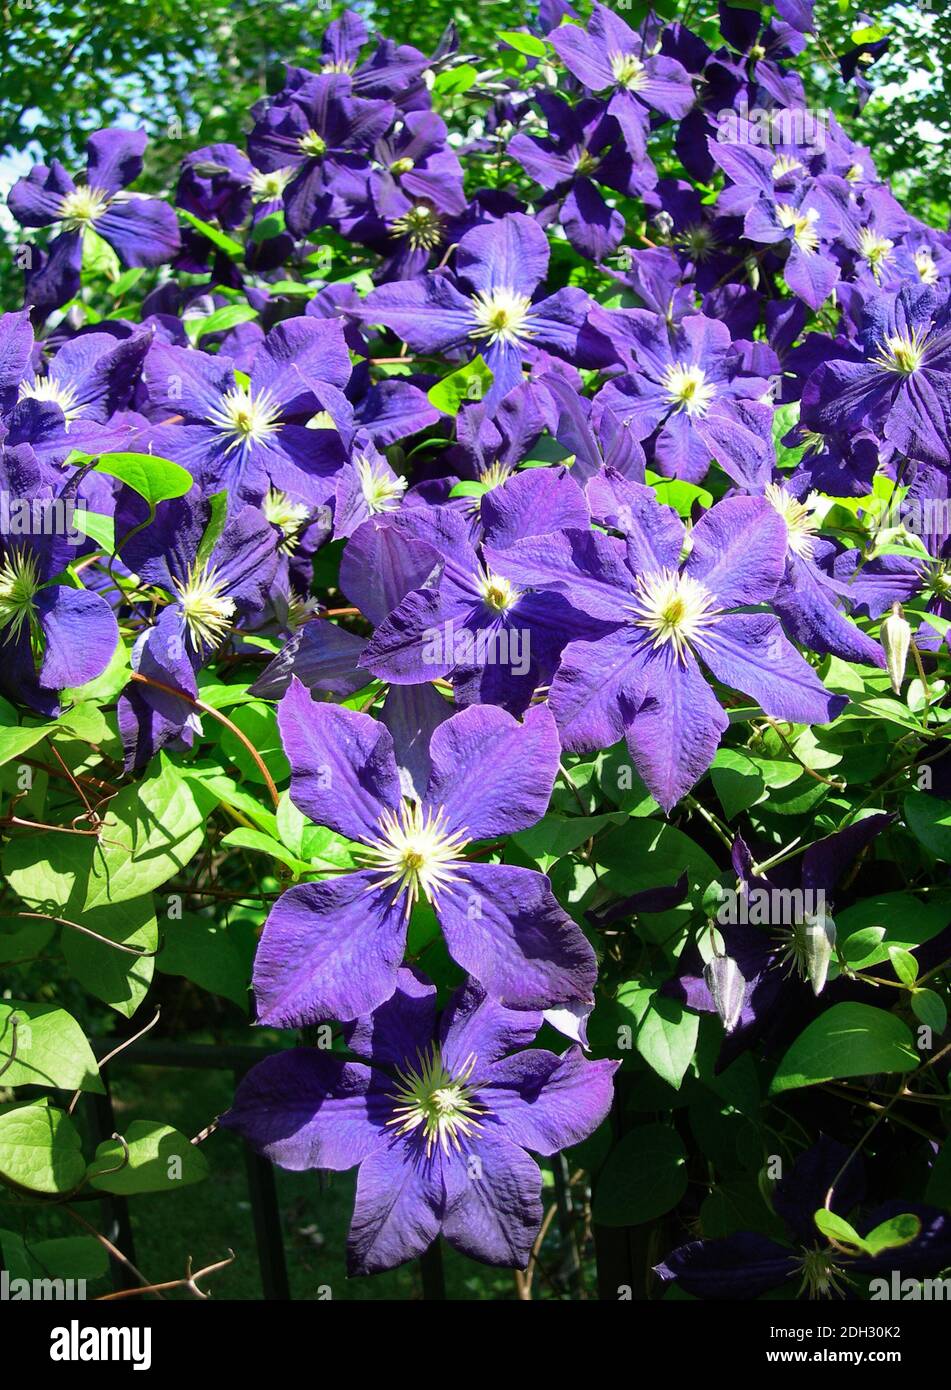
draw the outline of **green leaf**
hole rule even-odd
[[[594,816],[568,816],[556,814],[548,814],[536,825],[513,836],[514,842],[546,872],[555,862],[581,845],[608,825],[622,823],[628,818],[626,812],[620,811]]]
[[[155,970],[155,957],[134,955],[111,947],[75,930],[63,928],[61,945],[65,961],[76,979],[89,993],[108,1004],[124,1017],[132,1017],[148,991]],[[152,896],[148,894],[117,906],[111,904],[85,911],[82,915],[82,924],[109,940],[143,951],[154,951],[160,942]]]
[[[0,1067],[4,1069],[1,1080],[4,1086],[30,1085],[104,1093],[96,1060],[82,1029],[73,1017],[61,1007],[14,1001],[0,1001]]]
[[[904,817],[913,834],[926,849],[938,859],[951,860],[951,802],[921,791],[912,791],[904,798]]]
[[[695,1053],[699,1026],[699,1015],[686,1009],[676,1000],[655,994],[635,1038],[636,1049],[654,1070],[675,1089],[679,1089],[685,1073]]]
[[[31,726],[25,726],[13,724],[8,725],[4,722],[0,726],[0,765],[14,760],[31,749],[56,727],[55,722],[49,722]]]
[[[911,995],[911,1008],[917,1019],[939,1036],[945,1033],[948,1022],[948,1011],[944,1000],[933,990],[926,988],[918,988]]]
[[[85,902],[86,909],[139,897],[156,889],[180,873],[204,842],[207,815],[214,799],[199,790],[193,782],[186,782],[173,764],[163,757],[147,778],[132,787],[124,788],[109,804],[104,836],[93,854]]]
[[[68,1115],[62,1110],[50,1107],[45,1099],[0,1113],[0,1180],[32,1193],[51,1195],[72,1192],[82,1182],[86,1166],[82,1155],[80,1135]]]
[[[918,975],[918,966],[914,956],[902,947],[893,945],[888,947],[888,957],[898,979],[903,983],[909,986],[914,985]]]
[[[195,562],[197,567],[202,568],[207,565],[224,531],[227,518],[228,504],[228,494],[226,490],[222,490],[210,496],[209,503],[210,511],[209,518],[197,550]]]
[[[25,1241],[17,1232],[0,1229],[0,1248],[6,1268],[11,1278],[34,1280],[66,1279],[91,1281],[108,1275],[108,1254],[98,1241],[90,1236],[57,1237],[49,1239]]]
[[[911,1032],[900,1019],[880,1009],[862,1003],[841,1003],[833,1006],[807,1026],[786,1052],[773,1078],[770,1089],[772,1094],[842,1078],[879,1073],[901,1073],[914,1069],[921,1060],[914,1047]]]
[[[223,306],[201,319],[195,318],[185,320],[186,330],[191,341],[196,345],[205,335],[225,332],[243,323],[252,321],[258,317],[258,313],[249,305],[236,304]]]
[[[181,215],[219,249],[225,252],[231,259],[236,260],[243,258],[244,250],[241,244],[193,214],[183,209],[179,209]]]
[[[546,42],[531,34],[507,30],[498,32],[498,38],[520,53],[530,57],[545,58],[548,51]]]
[[[921,1232],[922,1226],[920,1218],[912,1213],[901,1213],[880,1224],[867,1234],[864,1241],[865,1249],[873,1256],[878,1256],[886,1251],[900,1248],[917,1239]]]
[[[444,378],[431,388],[427,394],[429,402],[444,414],[455,416],[464,402],[474,400],[482,400],[492,385],[493,374],[479,354],[473,360]]]
[[[170,918],[162,921],[163,948],[156,960],[159,972],[188,979],[210,993],[230,999],[247,1013],[252,961],[256,944],[255,923],[230,912],[228,924],[200,915],[183,912],[180,919]]]
[[[841,1244],[853,1247],[858,1251],[865,1251],[866,1247],[862,1238],[852,1225],[842,1217],[831,1211],[823,1208],[818,1210],[814,1213],[815,1224],[819,1231],[829,1239]]]
[[[239,827],[224,836],[221,843],[224,848],[241,848],[265,854],[287,866],[298,876],[312,871],[312,866],[306,861],[296,856],[279,841],[260,831],[244,827]]]
[[[75,510],[74,517],[75,524],[78,530],[92,539],[102,550],[111,555],[114,551],[115,541],[114,518],[96,513],[84,508]]]
[[[140,1120],[132,1123],[123,1135],[125,1146],[111,1139],[100,1144],[88,1171],[91,1186],[99,1190],[122,1195],[173,1190],[200,1181],[208,1175],[208,1164],[203,1154],[180,1132],[159,1122]]]
[[[192,476],[177,463],[149,454],[141,454],[129,452],[103,454],[93,462],[96,470],[118,479],[139,494],[153,507],[162,501],[184,496],[192,486]]]
[[[711,777],[715,790],[728,820],[733,819],[756,804],[765,795],[766,785],[760,770],[750,758],[738,750],[727,748],[720,748],[711,767]]]
[[[951,902],[947,893],[935,892],[922,899],[908,893],[890,893],[866,899],[836,914],[837,932],[843,956],[853,969],[866,969],[889,959],[889,948],[901,947],[908,951],[929,941],[943,930],[951,912]]]
[[[609,1155],[599,1176],[594,1197],[593,1216],[597,1224],[614,1227],[637,1225],[654,1219],[673,1209],[687,1192],[686,1153],[679,1137],[673,1129],[661,1124],[648,1124],[637,1128],[625,1135]]]
[[[471,64],[466,63],[454,68],[445,70],[437,75],[433,84],[434,93],[441,96],[447,96],[458,95],[467,92],[479,76],[478,70]]]

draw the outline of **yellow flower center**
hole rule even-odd
[[[413,249],[432,250],[441,244],[444,232],[444,224],[435,209],[425,204],[417,204],[394,221],[391,228],[392,235],[397,238],[408,238]]]
[[[81,230],[99,219],[106,210],[111,200],[109,194],[104,190],[80,184],[76,189],[62,198],[59,208],[59,217],[65,229],[71,231]]]
[[[264,441],[276,432],[280,425],[280,408],[270,392],[266,390],[253,395],[249,386],[237,385],[222,397],[218,407],[208,416],[209,421],[220,429],[223,435],[231,436],[230,449]]]
[[[815,535],[818,528],[811,499],[802,503],[782,485],[770,483],[765,488],[766,498],[783,519],[786,525],[789,547],[794,553],[803,558],[811,558],[814,550]]]
[[[915,328],[909,332],[890,335],[884,340],[876,357],[872,359],[874,364],[885,370],[904,376],[910,376],[922,365],[928,335],[926,330]]]
[[[819,213],[815,208],[802,213],[788,204],[777,204],[777,215],[781,225],[792,232],[794,243],[805,252],[814,252],[819,244],[819,237],[814,225],[819,219]]]
[[[369,512],[375,514],[397,510],[407,487],[406,479],[391,476],[380,460],[376,460],[364,455],[358,455],[354,460],[361,486],[361,490]]]
[[[608,58],[612,73],[617,84],[631,91],[635,91],[644,87],[648,79],[648,75],[645,67],[641,60],[633,54],[611,53]]]
[[[924,284],[935,285],[939,280],[939,272],[931,251],[926,247],[920,247],[913,254],[914,263],[920,279]]]
[[[39,573],[36,558],[29,552],[22,549],[12,549],[6,556],[0,569],[0,629],[8,629],[4,641],[19,640],[25,624],[29,626],[34,637],[38,642],[39,636],[35,623],[34,598],[40,587]]]
[[[453,1150],[459,1151],[464,1140],[482,1127],[478,1118],[487,1113],[485,1106],[474,1099],[474,1088],[468,1084],[477,1060],[475,1054],[470,1054],[460,1070],[454,1074],[447,1069],[438,1046],[433,1045],[424,1053],[418,1054],[417,1066],[397,1070],[400,1084],[390,1098],[396,1102],[393,1117],[387,1121],[387,1126],[395,1126],[397,1135],[406,1136],[419,1131],[425,1143],[427,1158],[438,1144],[447,1155]]]
[[[308,157],[319,158],[325,154],[327,147],[325,139],[316,131],[311,129],[298,139],[298,147],[303,155]]]
[[[533,336],[532,330],[528,325],[531,303],[528,296],[509,289],[501,289],[493,291],[481,291],[472,297],[473,313],[479,326],[469,332],[471,338],[487,338],[491,344],[498,342],[513,345]]]
[[[435,899],[439,892],[455,879],[462,852],[468,840],[464,832],[448,832],[445,827],[445,813],[443,809],[434,812],[415,801],[403,801],[398,811],[385,811],[378,823],[378,834],[362,851],[367,867],[383,871],[385,875],[380,886],[399,885],[400,891],[406,893],[406,911],[408,915],[421,893],[429,899]]]
[[[178,595],[178,601],[194,649],[200,653],[204,647],[217,647],[228,633],[235,611],[234,601],[223,594],[224,584],[219,578],[215,569],[206,565],[200,566],[195,562],[184,580],[172,579]]]
[[[516,604],[521,595],[519,590],[515,588],[507,578],[486,572],[479,582],[479,586],[482,597],[487,606],[497,612],[506,612]]]
[[[672,645],[679,661],[683,664],[692,645],[703,645],[705,631],[713,625],[716,617],[715,600],[702,584],[687,575],[667,568],[638,577],[632,611],[634,625],[647,630],[653,637],[653,647],[657,649],[668,643]]]
[[[882,264],[889,259],[894,248],[893,241],[876,233],[871,227],[861,227],[858,234],[859,246],[859,254],[870,266],[877,277],[878,271]]]
[[[299,543],[301,534],[310,519],[310,510],[306,504],[294,502],[283,492],[272,487],[265,496],[262,508],[267,521],[283,532],[279,547],[286,554],[294,553]]]
[[[716,394],[715,386],[707,382],[705,372],[699,366],[681,363],[670,366],[665,372],[663,382],[668,401],[678,410],[685,410],[688,415],[703,417],[706,413]]]
[[[18,394],[20,400],[31,399],[52,402],[61,408],[67,424],[83,413],[85,406],[77,401],[77,391],[74,385],[58,381],[50,377],[35,376],[31,382],[24,381],[20,384]]]
[[[294,168],[283,168],[267,172],[253,170],[251,177],[251,188],[252,196],[255,201],[272,201],[280,198],[295,172]]]

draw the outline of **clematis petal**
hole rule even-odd
[[[485,1081],[479,1083],[479,1096],[504,1128],[505,1137],[524,1148],[543,1155],[553,1154],[588,1137],[608,1115],[613,1095],[613,1075],[620,1063],[615,1061],[586,1061],[580,1047],[574,1046],[561,1056],[538,1049],[522,1052],[494,1063]]]
[[[536,871],[505,865],[470,863],[456,869],[453,878],[441,891],[435,908],[450,951],[456,961],[485,988],[490,995],[508,1008],[547,1009],[569,1001],[590,1000],[596,975],[595,955],[583,934],[555,900],[547,879]]]
[[[390,733],[371,716],[334,705],[314,702],[306,687],[295,676],[278,707],[278,721],[283,745],[291,765],[291,798],[309,818],[357,841],[375,837],[381,814],[400,805],[400,786]]]
[[[542,1218],[542,1175],[536,1163],[521,1149],[501,1135],[493,1132],[480,1134],[473,1144],[466,1178],[443,1223],[443,1233],[449,1244],[469,1257],[490,1265],[505,1268],[526,1268]]]
[[[392,995],[405,948],[407,919],[402,902],[392,888],[379,888],[379,873],[361,872],[334,879],[296,885],[279,897],[266,922],[255,959],[253,979],[259,1022],[270,1026],[294,1028],[329,1019],[350,1020],[372,1012]]]
[[[357,1165],[385,1141],[385,1122],[393,1108],[386,1098],[387,1078],[364,1064],[347,1062],[314,1048],[295,1048],[264,1059],[250,1070],[239,1082],[232,1106],[218,1119],[221,1127],[239,1132],[252,1148],[283,1168],[298,1172],[315,1168],[343,1171]]]
[[[812,668],[783,635],[779,620],[771,615],[738,614],[721,618],[705,635],[700,657],[719,681],[755,699],[769,715],[797,722],[822,724],[833,720],[848,703],[845,697],[832,694],[826,690]]]
[[[432,773],[426,794],[426,804],[444,811],[447,833],[461,833],[471,840],[494,838],[527,828],[545,815],[559,763],[560,749],[555,720],[545,705],[530,709],[521,723],[503,710],[489,705],[471,706],[443,722],[433,734],[430,746]]]

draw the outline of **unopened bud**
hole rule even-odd
[[[735,960],[728,956],[715,956],[704,967],[704,979],[712,997],[715,1007],[727,1033],[731,1033],[738,1021],[742,1010],[746,986],[746,982]]]
[[[836,942],[836,928],[833,918],[824,913],[817,916],[806,914],[803,922],[798,929],[801,934],[800,948],[806,975],[816,996],[820,994],[825,985]]]
[[[882,621],[880,631],[880,640],[885,655],[886,665],[892,688],[896,695],[900,693],[911,641],[911,627],[904,615],[901,604],[895,601],[888,616]]]

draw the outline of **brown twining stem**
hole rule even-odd
[[[360,608],[352,606],[344,607],[325,610],[322,616],[325,618],[348,616],[362,616]]]
[[[140,1292],[149,1292],[152,1296],[161,1299],[163,1295],[159,1291],[160,1286],[153,1286],[146,1276],[104,1235],[99,1231],[79,1213],[69,1206],[65,1206],[61,1209],[98,1241],[113,1259],[125,1268],[138,1280],[141,1287]]]
[[[200,698],[193,697],[172,686],[137,672],[131,672],[131,679],[182,700],[212,717],[229,730],[241,743],[249,754],[261,773],[269,794],[276,809],[279,802],[279,793],[269,771],[260,755],[246,735],[225,715]]]
[[[112,795],[117,794],[118,790],[114,785],[89,774],[80,774],[69,770],[65,773],[61,770],[40,760],[22,756],[18,761],[23,764],[57,777],[67,777],[71,782],[87,785],[98,791],[102,791]]]
[[[124,1041],[99,1061],[98,1068],[100,1073],[109,1061],[134,1043],[155,1026],[160,1019],[160,1007],[156,1007],[156,1011],[151,1021],[132,1037]],[[82,1095],[82,1091],[80,1087],[75,1091],[67,1108],[67,1114],[72,1114]],[[115,1134],[112,1138],[118,1138],[125,1148],[125,1140]]]
[[[139,957],[155,957],[161,949],[161,944],[153,950],[126,945],[106,937],[83,925],[58,916],[35,912],[18,911],[10,915],[17,918],[43,920],[74,929],[113,949]]]
[[[231,1265],[236,1259],[235,1252],[229,1248],[229,1258],[209,1265],[194,1273],[191,1268],[191,1255],[186,1258],[186,1273],[183,1278],[131,1289],[119,1290],[101,1296],[95,1301],[113,1301],[145,1294],[160,1296],[162,1291],[183,1288],[187,1289],[195,1298],[206,1300],[211,1296],[201,1290],[197,1282],[201,1278],[214,1273]]]

